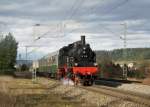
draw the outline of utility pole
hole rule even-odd
[[[28,61],[27,57],[28,58],[27,54],[27,50],[28,46],[25,46],[26,54],[26,67],[27,65],[27,59]]]
[[[3,35],[0,31],[0,41],[3,39]]]
[[[38,69],[33,69],[32,72],[32,81],[33,83],[37,83],[37,71],[36,70]],[[34,35],[35,33],[34,27],[38,27],[42,25],[40,24],[36,24],[33,26],[33,36],[35,36],[37,35]],[[34,42],[36,41],[34,37],[33,43]],[[40,39],[40,37],[37,38]],[[35,61],[35,63],[36,63],[36,62]]]
[[[29,52],[28,54],[28,48],[32,47],[36,47],[33,45],[27,45],[26,47],[25,45],[26,54],[25,52],[26,56],[25,55],[26,59],[26,66],[28,66],[28,56]],[[32,73],[32,79],[33,83],[36,83],[36,70],[33,70]]]
[[[28,56],[29,52],[28,54],[28,48],[33,47],[38,47],[40,46],[32,45],[27,45],[22,47],[25,47],[25,52],[26,50],[25,55],[25,63],[27,67],[28,65]],[[32,79],[33,83],[36,83],[36,70],[33,70],[32,73]]]
[[[122,23],[124,24],[120,24],[124,26],[124,37],[122,37],[124,38],[120,37],[123,41],[124,45],[123,54],[124,63],[123,68],[123,78],[126,79],[127,79],[127,67],[126,63],[127,51],[126,53],[127,49],[126,51],[127,47],[127,37],[126,39],[127,33],[127,24],[126,23]]]

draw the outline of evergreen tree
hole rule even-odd
[[[6,71],[12,69],[10,70],[14,69],[14,66],[16,62],[17,50],[17,46],[18,44],[15,39],[11,33],[7,33],[9,34],[7,35],[3,38],[1,39],[0,44],[0,70],[2,71]]]

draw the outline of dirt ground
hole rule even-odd
[[[142,83],[145,85],[150,85],[150,76],[149,78],[145,78]]]
[[[140,79],[132,78],[128,78],[128,80],[139,82],[141,84],[145,85],[149,85],[150,87],[150,76],[148,77],[147,77],[144,79]]]

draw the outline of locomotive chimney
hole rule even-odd
[[[81,37],[81,42],[84,46],[86,44],[85,41],[85,36],[83,34]]]

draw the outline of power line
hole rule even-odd
[[[120,2],[109,10],[110,11],[108,11],[104,14],[107,14],[115,10],[116,9],[117,9],[122,6],[129,2],[131,0],[124,0]],[[94,10],[95,7],[93,7],[89,10]]]
[[[124,5],[129,2],[129,0],[125,0],[121,2],[117,5],[112,8],[110,8],[112,9],[105,14],[107,14],[120,7]]]
[[[112,8],[109,12],[105,13],[106,14],[107,14],[120,7],[121,6],[122,6],[128,2],[130,0],[125,0],[121,3],[120,3],[116,6]],[[102,28],[108,31],[114,35],[117,36],[121,37],[119,36],[121,35],[119,35],[108,28],[107,29],[106,25],[102,24],[98,24],[104,26]]]
[[[72,12],[69,18],[69,20],[71,20],[75,14],[76,14],[79,9],[79,7],[82,8],[80,7],[84,2],[84,0],[80,0],[80,1],[75,3],[77,4],[73,6],[75,8],[72,8]]]
[[[70,9],[68,10],[74,11],[75,7],[77,4],[79,0],[74,0],[74,2]],[[72,14],[74,12],[71,12],[71,15],[69,14],[68,13],[70,12],[66,13],[68,14],[68,16],[65,17],[65,21],[66,20],[71,17]],[[78,5],[79,5],[79,4],[78,3]]]
[[[76,13],[79,8],[79,7],[82,3],[83,1],[84,3],[84,0],[80,0],[80,1],[77,2],[77,1],[74,2],[71,8],[72,12],[69,18],[67,19],[72,19],[73,17]],[[115,9],[116,9],[121,6],[128,2],[130,0],[125,0],[125,1],[120,3],[116,6],[111,9],[112,10],[108,12],[110,12],[114,10]],[[105,26],[104,27],[104,24],[102,28],[110,32],[114,35],[118,35],[118,34],[114,32]],[[38,37],[36,40],[38,40],[45,36],[46,35],[52,31],[49,31],[45,33]],[[73,32],[74,31],[76,30],[73,30],[68,33],[68,34]],[[57,38],[55,37],[49,37],[52,38]],[[61,37],[62,37],[62,36],[61,35]],[[119,37],[120,37],[120,36],[119,35]]]
[[[81,1],[77,0],[80,2],[78,2],[75,0],[75,1],[72,6],[70,10],[72,10],[72,12],[70,16],[68,16],[68,20],[69,18],[71,20],[76,13],[79,7],[82,3],[84,0],[79,0]],[[50,30],[46,32],[34,40],[36,41],[42,38],[51,32],[51,30]],[[49,37],[50,38],[57,38],[55,37],[51,37],[53,36]],[[63,36],[59,36],[60,37],[65,37]],[[67,19],[67,16],[66,17]],[[63,27],[64,27],[64,26],[63,25]],[[56,31],[56,33],[57,33],[57,32]],[[57,36],[57,37],[58,37],[58,36]]]
[[[77,1],[75,0],[74,5],[72,5],[71,9],[72,11],[70,15],[70,17],[69,15],[67,19],[67,16],[65,20],[71,20],[73,17],[74,16],[76,15],[78,10],[82,8],[81,7],[83,4],[85,0],[79,0]],[[76,30],[74,29],[66,33],[65,32],[65,36],[67,34],[73,33],[72,32]],[[67,23],[66,21],[65,26]],[[80,7],[80,8],[79,9],[79,7]]]
[[[120,3],[111,9],[109,12],[105,13],[106,14],[107,14],[120,7],[127,3],[129,0],[124,0],[124,1]],[[108,31],[113,34],[113,35],[121,37],[120,36],[120,35],[114,32],[108,28],[107,29],[106,25],[102,24],[98,24],[104,26],[102,28],[106,30],[107,31]],[[90,9],[88,10],[94,10],[95,7],[93,7]],[[91,12],[92,12],[93,11],[91,11]],[[72,34],[72,31],[71,32]],[[69,31],[69,33],[70,33],[70,32]]]

